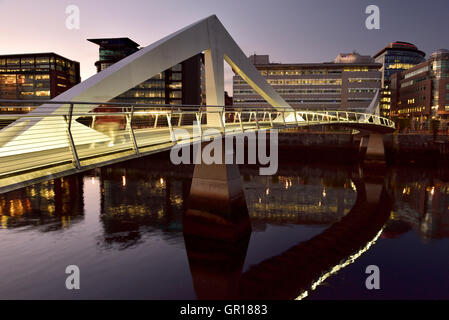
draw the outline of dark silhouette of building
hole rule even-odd
[[[231,95],[230,97],[227,91],[225,91],[225,96],[224,98],[226,107],[227,106],[232,106],[233,104],[233,98]]]

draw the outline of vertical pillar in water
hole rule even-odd
[[[202,163],[195,165],[187,206],[183,218],[183,229],[185,244],[194,286],[196,294],[199,299],[236,299],[251,232],[251,226],[238,165],[234,164],[206,164]]]
[[[246,235],[251,232],[251,226],[238,164],[224,164],[224,151],[222,164],[196,164],[194,170],[187,208],[184,214],[184,233],[191,233],[203,237],[228,240],[236,240]]]
[[[364,159],[364,163],[372,163],[385,164],[385,150],[384,146],[383,137],[381,134],[370,134],[369,137],[363,137],[361,141],[361,149],[366,143],[366,151]]]

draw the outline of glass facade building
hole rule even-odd
[[[54,53],[39,53],[35,54],[0,55],[0,99],[23,100],[35,100],[39,99],[46,100],[53,98],[80,82],[80,66],[78,62],[67,59]],[[3,107],[0,111],[5,111]]]
[[[151,104],[186,104],[197,105],[201,104],[202,98],[201,72],[203,60],[202,55],[198,54],[176,65],[145,81],[133,88],[114,98],[113,101],[120,102],[127,102]],[[99,45],[99,59],[95,64],[98,73],[102,71],[111,65],[132,54],[139,50],[139,45],[135,42],[128,38],[108,38],[104,39],[87,39],[89,41]]]
[[[407,70],[424,61],[425,53],[421,51],[413,44],[406,42],[397,41],[391,43],[376,54],[374,58],[376,62],[382,64],[381,73],[382,71],[382,88],[380,102],[380,114],[386,117],[390,116],[391,104],[391,93],[390,82],[393,74]]]

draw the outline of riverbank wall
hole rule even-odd
[[[279,132],[279,153],[281,157],[285,157],[306,162],[311,161],[345,163],[362,161],[365,152],[364,148],[360,148],[360,144],[361,136],[348,133],[334,132],[287,132]],[[436,165],[449,163],[449,136],[439,136],[435,137],[429,134],[398,134],[387,134],[383,136],[386,159],[388,164],[409,164]]]

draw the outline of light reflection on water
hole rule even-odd
[[[208,291],[199,293],[198,281],[204,281],[205,274],[191,258],[196,249],[194,242],[186,248],[183,232],[183,213],[186,208],[190,185],[192,168],[171,166],[165,157],[155,157],[149,161],[142,160],[100,169],[81,175],[62,178],[8,193],[0,196],[1,240],[0,299],[25,298],[50,299],[93,298],[182,299],[207,298]],[[449,298],[447,274],[449,263],[446,253],[449,248],[448,186],[443,173],[420,169],[396,168],[387,172],[390,195],[394,199],[392,213],[378,241],[352,264],[325,280],[315,291],[309,292],[308,299],[371,298]],[[257,175],[257,170],[247,167],[241,169],[252,229],[249,241],[237,255],[230,255],[227,259],[242,260],[241,273],[246,274],[268,259],[282,254],[292,247],[315,238],[350,212],[358,196],[350,174],[358,168],[311,166],[299,164],[284,164],[276,177],[262,177]],[[382,289],[375,292],[364,289],[365,269],[370,263],[380,266]],[[81,291],[69,291],[65,289],[65,266],[77,264],[81,270]]]

